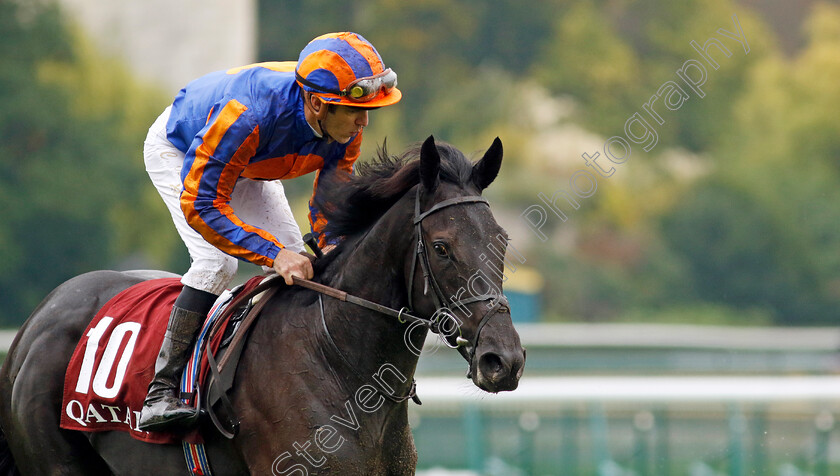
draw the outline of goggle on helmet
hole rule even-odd
[[[296,78],[302,88],[318,96],[328,103],[370,108],[386,106],[398,102],[401,98],[401,93],[397,87],[397,74],[389,68],[385,68],[381,58],[373,46],[357,33],[342,32],[323,35],[311,41],[301,53],[295,70]]]

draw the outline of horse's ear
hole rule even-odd
[[[420,162],[420,178],[423,185],[428,191],[432,191],[436,189],[439,183],[440,156],[435,143],[434,137],[430,135],[424,142],[421,147]]]
[[[494,141],[481,160],[474,165],[471,176],[473,183],[481,190],[486,189],[494,180],[497,176],[500,169],[503,156],[503,149],[501,140],[497,137]]]

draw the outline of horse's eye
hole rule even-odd
[[[450,257],[448,248],[445,243],[440,242],[436,242],[433,244],[433,248],[437,255],[443,258],[448,258]]]

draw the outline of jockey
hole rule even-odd
[[[192,265],[180,281],[184,286],[173,307],[138,424],[141,430],[153,431],[192,424],[197,415],[194,409],[180,402],[178,384],[196,336],[217,296],[231,283],[239,258],[276,271],[291,286],[293,276],[310,279],[314,276],[311,262],[303,253],[303,241],[279,180],[315,172],[313,199],[317,194],[321,173],[353,174],[353,165],[359,156],[363,129],[368,123],[368,109],[395,104],[401,99],[396,73],[386,67],[375,48],[359,34],[344,32],[327,34],[314,39],[301,52],[298,61],[261,63],[209,74],[186,85],[150,128],[144,146],[145,165],[151,179],[169,209],[176,228],[189,251]],[[309,221],[326,252],[336,243],[323,232],[326,221],[310,200]]]

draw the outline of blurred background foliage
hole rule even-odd
[[[834,3],[799,1],[789,15],[759,1],[547,0],[523,4],[513,0],[360,0],[353,2],[260,0],[258,16],[258,60],[294,60],[308,40],[326,31],[354,30],[375,43],[386,63],[398,72],[404,99],[398,106],[372,112],[362,157],[366,161],[385,138],[392,153],[431,134],[477,156],[498,135],[505,143],[505,162],[497,183],[487,191],[497,217],[510,232],[513,246],[545,277],[543,321],[634,321],[804,325],[836,323],[833,311],[840,302],[840,82],[840,8]],[[184,272],[187,256],[142,166],[142,143],[147,128],[175,93],[138,82],[118,59],[104,57],[49,2],[0,2],[0,165],[0,198],[4,204],[0,232],[0,324],[18,326],[55,284],[92,269],[148,267]],[[737,42],[719,36],[733,56],[715,55],[721,69],[709,69],[702,100],[693,93],[678,111],[662,111],[663,125],[654,124],[660,142],[647,153],[635,144],[630,158],[610,178],[599,178],[598,190],[564,221],[549,218],[547,242],[537,239],[518,217],[538,196],[568,189],[570,175],[585,166],[581,154],[599,151],[608,137],[624,134],[624,125],[689,58],[699,58],[689,41],[702,44],[720,28],[735,32],[731,15],[736,14],[751,49],[746,54]],[[296,210],[301,210],[312,186],[309,178],[294,180],[287,186]]]

